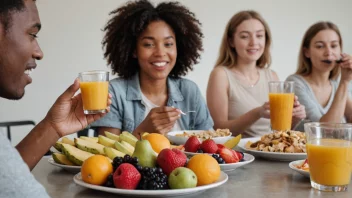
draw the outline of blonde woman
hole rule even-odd
[[[351,56],[342,53],[342,40],[340,32],[337,26],[330,22],[318,22],[310,27],[305,34],[300,49],[297,73],[290,76],[286,80],[295,81],[295,93],[300,99],[301,103],[305,105],[308,119],[312,121],[329,122],[352,122],[352,101],[349,95],[348,86],[352,79],[352,61]],[[336,81],[340,73],[342,69],[340,80]]]
[[[268,26],[264,19],[255,11],[241,11],[233,16],[227,24],[223,37],[218,59],[209,79],[207,91],[207,103],[216,128],[229,128],[234,135],[242,133],[244,137],[260,136],[270,132],[270,116],[268,98],[269,91],[268,84],[269,81],[278,81],[279,79],[276,73],[268,68],[271,61],[270,52],[270,48],[272,40],[270,31]],[[300,105],[296,96],[293,113],[293,127],[300,120],[305,118],[305,113],[304,106]]]

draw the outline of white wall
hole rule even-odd
[[[101,30],[108,19],[108,13],[126,1],[120,0],[62,0],[58,1],[38,0],[37,4],[43,26],[42,30],[39,34],[39,42],[44,52],[44,59],[38,62],[38,68],[32,73],[33,83],[27,87],[25,97],[19,101],[12,101],[0,99],[0,122],[16,120],[31,119],[38,122],[42,119],[57,97],[72,83],[79,72],[87,70],[98,69],[108,70],[103,55],[101,44],[103,34]],[[352,1],[348,0],[333,1],[329,0],[245,0],[181,0],[181,2],[190,8],[197,16],[203,25],[204,41],[204,51],[201,61],[187,77],[195,81],[199,86],[204,96],[206,89],[208,77],[212,69],[218,53],[220,42],[226,23],[234,13],[246,9],[253,9],[261,13],[268,23],[271,29],[273,37],[272,57],[273,61],[272,67],[282,80],[295,71],[299,46],[305,30],[312,24],[321,20],[329,20],[339,25],[344,41],[344,51],[352,54],[352,32],[350,19],[352,18]],[[13,144],[17,144],[29,131],[28,127],[12,128]],[[152,2],[161,2],[155,0]]]

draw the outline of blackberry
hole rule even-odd
[[[198,153],[204,153],[202,149],[198,149],[197,152]]]
[[[113,171],[114,173],[116,169],[123,163],[124,163],[123,157],[115,157],[112,163],[113,167]]]
[[[126,154],[124,157],[115,157],[112,164],[113,166],[113,171],[115,172],[116,169],[123,163],[128,163],[134,165],[138,170],[138,158],[136,157],[131,157],[131,156]]]
[[[168,184],[167,183],[168,179],[167,175],[164,174],[161,168],[156,168],[158,167],[153,168],[145,167],[140,172],[142,177],[137,189],[148,190],[157,190],[166,189],[168,188]]]
[[[104,185],[104,186],[112,188],[115,188],[113,180],[113,174],[111,174],[113,173],[109,174],[109,176],[108,176],[106,181]]]

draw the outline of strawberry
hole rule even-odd
[[[162,169],[165,174],[168,175],[175,169],[179,167],[183,167],[186,163],[187,161],[187,157],[183,152],[179,150],[174,148],[175,149],[163,149],[158,155],[157,159],[157,163]]]
[[[235,163],[239,161],[239,160],[236,154],[233,153],[232,150],[231,150],[227,148],[222,148],[221,150],[220,148],[218,152],[220,156],[226,163]]]
[[[236,159],[238,159],[238,161],[237,162],[241,160],[242,157],[241,154],[234,150],[230,149],[228,150],[232,150],[231,151]]]
[[[240,162],[244,157],[244,154],[242,152],[236,151],[235,152]]]
[[[217,144],[218,148],[219,149],[224,148],[226,147],[222,144]]]
[[[197,152],[197,150],[198,150],[200,146],[200,142],[196,136],[191,136],[186,142],[184,146],[186,152]]]
[[[210,139],[206,139],[208,140],[203,141],[200,147],[203,151],[205,153],[216,153],[218,149],[218,147],[216,143],[215,144],[214,140]]]
[[[125,189],[136,189],[141,179],[141,175],[137,169],[131,164],[127,163],[122,163],[115,171],[113,175],[113,181],[116,188]]]

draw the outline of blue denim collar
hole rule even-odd
[[[126,99],[131,101],[134,100],[142,100],[141,90],[140,88],[139,73],[137,73],[129,79],[127,81],[127,94]],[[171,98],[171,101],[182,101],[185,99],[184,98],[178,86],[177,80],[174,78],[167,77],[167,83],[169,95],[169,102]]]

